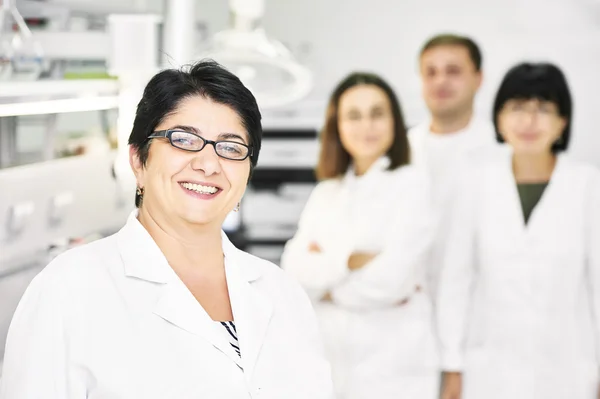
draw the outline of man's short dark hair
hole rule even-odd
[[[482,55],[478,45],[471,39],[467,37],[453,34],[440,34],[431,38],[424,44],[420,53],[421,57],[427,50],[441,46],[461,46],[467,49],[470,57],[477,71],[480,71],[482,67]]]

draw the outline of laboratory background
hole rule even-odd
[[[423,122],[429,114],[422,95],[418,56],[425,41],[436,34],[447,33],[468,36],[478,44],[483,56],[483,82],[475,101],[475,115],[491,121],[494,96],[507,69],[519,62],[553,62],[566,74],[573,98],[572,138],[567,152],[571,158],[600,168],[600,128],[598,120],[600,84],[600,0],[263,0],[0,0],[0,371],[8,327],[18,303],[29,283],[55,256],[68,249],[112,234],[121,228],[134,207],[135,181],[129,164],[127,142],[138,102],[148,80],[162,68],[175,68],[207,57],[217,60],[238,76],[254,93],[263,116],[263,142],[258,164],[237,212],[232,213],[223,228],[237,247],[279,265],[284,247],[297,231],[299,218],[317,182],[314,171],[319,158],[320,138],[330,94],[341,79],[353,71],[375,72],[389,82],[398,96],[408,129]]]

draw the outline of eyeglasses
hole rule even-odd
[[[558,114],[557,110],[553,106],[546,104],[541,104],[534,106],[527,106],[523,104],[518,103],[516,104],[508,104],[504,109],[509,112],[513,116],[521,118],[527,115],[534,115],[541,118],[548,118],[554,116]]]
[[[179,130],[163,130],[153,132],[147,139],[158,138],[167,138],[172,146],[186,151],[195,152],[201,151],[207,144],[211,144],[219,157],[230,160],[240,161],[245,160],[248,156],[252,155],[252,147],[246,145],[238,142],[230,141],[213,141],[205,139],[193,133]]]

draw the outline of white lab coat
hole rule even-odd
[[[434,204],[440,217],[436,239],[428,263],[428,278],[431,292],[435,292],[445,245],[449,231],[449,211],[453,198],[460,194],[457,190],[457,176],[460,170],[464,168],[464,163],[486,158],[490,151],[495,151],[499,147],[495,137],[495,130],[493,125],[489,120],[480,118],[474,116],[464,130],[446,134],[435,134],[430,131],[431,120],[410,128],[408,136],[411,148],[411,163],[417,167],[423,169],[428,177]]]
[[[322,351],[317,323],[309,300],[300,286],[274,265],[236,249],[223,234],[227,282],[242,355],[238,358],[220,325],[211,319],[174,272],[151,237],[138,221],[134,212],[122,230],[112,236],[69,251],[58,257],[35,278],[20,302],[9,331],[0,391],[1,399],[63,399],[138,398],[151,399],[266,398],[271,399],[294,398],[333,398],[333,391],[329,366]]]
[[[349,171],[343,179],[333,179],[319,183],[311,195],[302,214],[296,235],[286,245],[281,262],[282,267],[295,275],[311,297],[318,316],[332,366],[338,399],[391,398],[416,399],[435,399],[438,391],[439,367],[435,339],[432,329],[433,317],[424,279],[424,257],[433,239],[436,219],[428,203],[429,197],[421,175],[411,165],[388,171],[389,159],[381,158],[364,176],[357,177]],[[362,269],[350,273],[347,264],[348,258],[354,251],[377,252],[378,256]],[[310,242],[318,243],[322,253],[308,252]],[[319,301],[329,291],[334,302]],[[397,304],[405,298],[410,300],[403,307]],[[420,292],[414,292],[418,284],[424,289]]]
[[[442,348],[442,364],[445,370],[464,371],[463,399],[595,399],[598,386],[598,349],[600,334],[600,172],[592,167],[576,163],[564,155],[560,155],[550,182],[526,225],[512,171],[511,152],[506,148],[495,157],[464,174],[461,185],[462,197],[455,204],[452,227],[441,273],[438,303],[438,318]]]

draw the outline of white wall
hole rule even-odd
[[[484,55],[484,70],[486,78],[477,102],[478,111],[487,117],[490,113],[491,103],[500,79],[510,65],[522,60],[543,60],[555,62],[563,68],[571,85],[575,101],[574,133],[571,152],[576,157],[594,162],[600,167],[600,134],[595,117],[600,106],[596,93],[600,93],[600,1],[592,0],[356,0],[267,0],[265,26],[269,33],[302,53],[306,61],[315,69],[317,86],[310,99],[324,101],[335,83],[353,69],[368,69],[379,73],[389,80],[398,91],[409,124],[415,123],[426,116],[426,110],[420,96],[420,84],[417,72],[417,56],[420,47],[429,36],[442,31],[462,33],[472,37],[481,45]],[[228,19],[227,2],[223,0],[198,0],[198,17],[207,22],[209,31],[214,32],[225,27]]]
[[[417,72],[417,58],[420,47],[429,36],[444,31],[469,35],[479,43],[483,50],[485,80],[477,102],[477,109],[485,118],[490,115],[491,103],[501,77],[512,64],[525,60],[554,62],[560,65],[567,75],[574,95],[575,107],[571,153],[578,158],[594,162],[600,167],[600,134],[595,117],[600,107],[598,96],[600,90],[600,0],[325,0],[266,0],[265,26],[268,32],[300,53],[302,59],[316,70],[316,87],[309,99],[319,103],[324,102],[333,86],[347,73],[356,69],[365,69],[380,73],[397,89],[409,124],[414,124],[426,117],[427,113],[420,95],[420,84]],[[228,20],[228,0],[197,0],[197,18],[206,23],[209,33],[213,33],[226,27]],[[162,12],[162,0],[106,0],[111,3],[126,4],[153,12]],[[94,0],[51,0],[55,2],[86,3]]]

